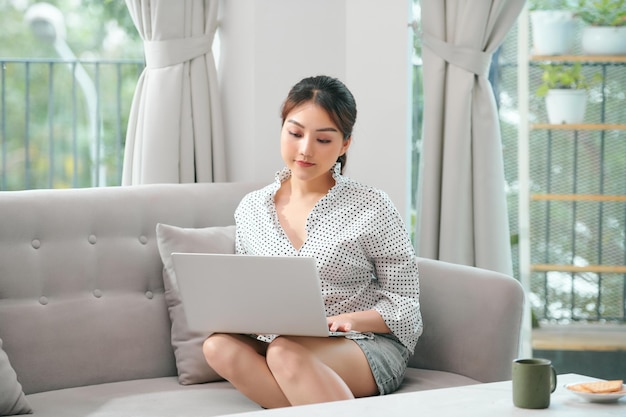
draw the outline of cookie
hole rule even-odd
[[[623,384],[623,380],[611,380],[609,381],[600,381],[584,383],[581,383],[569,386],[569,389],[580,392],[594,393],[598,394],[619,392],[622,388]]]

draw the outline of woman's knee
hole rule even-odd
[[[266,354],[266,359],[267,365],[274,375],[280,375],[284,378],[291,379],[301,372],[301,368],[305,365],[307,358],[307,350],[302,346],[288,337],[282,337],[275,338],[269,345]]]
[[[232,348],[233,343],[229,335],[223,334],[213,334],[204,341],[202,348],[205,359],[209,365],[219,373],[220,372],[218,368],[228,368],[236,359],[235,349]]]

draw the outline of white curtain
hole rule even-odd
[[[515,22],[526,0],[422,0],[422,24],[424,87],[424,107],[423,142],[418,200],[418,236],[417,247],[419,256],[488,269],[512,275],[512,266],[499,121],[491,84],[487,78],[492,55]]]
[[[125,149],[122,184],[210,182],[225,181],[224,139],[215,62],[212,52],[213,41],[217,26],[219,0],[126,0],[127,7],[144,43],[146,67],[140,77],[132,104],[128,126]]]

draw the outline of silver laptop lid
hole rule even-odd
[[[172,257],[178,285],[189,328],[196,331],[209,333],[213,332],[323,336],[329,335],[326,321],[315,259],[308,257],[280,256],[260,256],[219,254],[173,253]]]

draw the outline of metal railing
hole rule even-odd
[[[60,188],[117,185],[121,182],[122,161],[127,121],[137,80],[144,67],[144,60],[101,60],[97,61],[50,59],[12,59],[0,58],[0,190],[13,190],[43,188]]]

